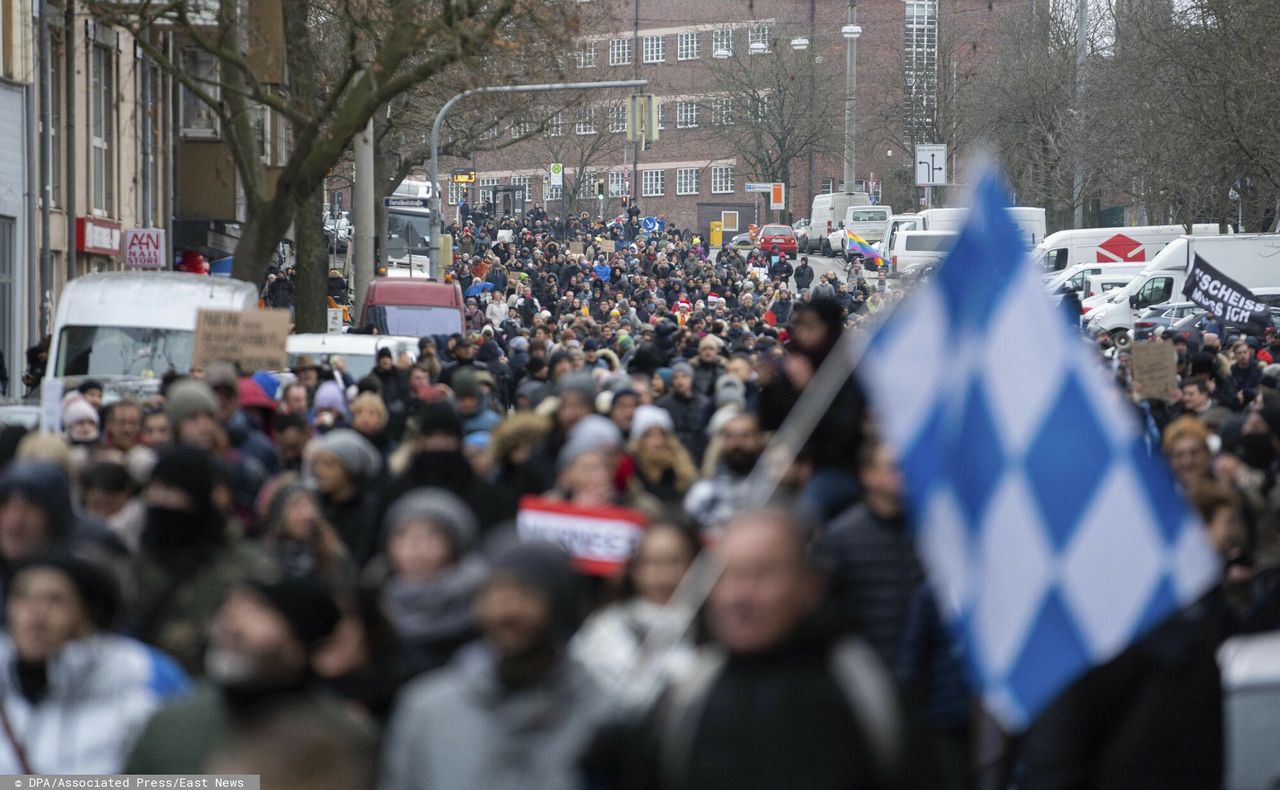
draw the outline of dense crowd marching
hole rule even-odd
[[[62,435],[0,431],[0,564],[6,631],[0,642],[0,772],[257,773],[268,788],[768,788],[973,787],[984,768],[1029,787],[1216,787],[1222,771],[1221,693],[1212,650],[1227,633],[1275,627],[1276,448],[1280,447],[1280,364],[1263,369],[1256,358],[1280,345],[1275,337],[1223,342],[1213,333],[1177,346],[1183,377],[1171,400],[1131,393],[1156,451],[1167,454],[1182,489],[1203,514],[1228,570],[1221,592],[1121,656],[1094,685],[1075,689],[999,761],[990,756],[960,660],[947,638],[910,538],[895,461],[866,425],[861,393],[850,380],[827,408],[768,509],[750,508],[749,472],[839,338],[903,297],[899,281],[856,265],[846,280],[759,250],[716,249],[672,227],[646,235],[634,209],[622,223],[552,220],[538,206],[519,219],[467,212],[451,230],[457,246],[449,275],[466,293],[465,334],[421,340],[417,360],[382,351],[370,376],[353,381],[339,359],[301,359],[289,374],[239,371],[223,364],[167,381],[157,401],[102,403],[102,386],[89,380],[64,401]],[[607,507],[639,515],[647,526],[626,567],[614,577],[584,575],[560,546],[518,539],[513,523],[529,495],[588,513]],[[641,648],[699,553],[713,554],[722,573],[693,628],[658,657]],[[654,705],[634,680],[657,661],[664,690]],[[1101,358],[1128,388],[1127,355],[1110,349]]]

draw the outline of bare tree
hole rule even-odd
[[[699,133],[722,142],[726,151],[733,151],[741,163],[744,176],[757,180],[791,183],[792,169],[813,153],[818,156],[838,155],[842,145],[842,137],[835,132],[843,122],[843,105],[825,93],[826,75],[816,60],[814,48],[798,51],[774,41],[770,52],[759,54],[741,53],[723,60],[714,60],[709,68],[708,102],[697,106]]]
[[[286,58],[290,66],[290,85],[270,84],[246,51],[253,32],[250,4],[237,0],[142,0],[138,2],[100,1],[90,6],[98,20],[128,29],[151,58],[216,114],[237,169],[248,212],[234,256],[235,277],[259,283],[277,245],[304,206],[304,221],[320,217],[319,205],[311,205],[331,167],[340,160],[352,137],[389,101],[428,81],[449,79],[459,90],[473,84],[466,66],[498,54],[518,52],[526,42],[536,41],[543,46],[568,39],[576,29],[576,3],[566,0],[527,3],[514,0],[437,1],[385,0],[351,3],[344,0],[281,0]],[[273,179],[261,159],[253,119],[256,107],[264,107],[289,125],[292,143],[288,158]],[[154,43],[151,30],[172,31],[176,37],[214,58],[218,66],[214,74],[196,74],[185,68],[179,47],[167,50]],[[340,64],[336,69],[321,69],[321,57]],[[323,317],[321,301],[315,316]]]

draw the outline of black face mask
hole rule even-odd
[[[212,517],[201,518],[192,512],[152,506],[147,508],[144,527],[141,538],[141,545],[145,550],[168,556],[183,554],[193,555],[217,543],[221,536],[220,526],[217,519]]]

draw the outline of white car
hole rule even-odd
[[[955,243],[959,233],[951,231],[903,231],[895,235],[892,246],[887,252],[888,262],[891,270],[901,273],[905,273],[925,265],[939,263],[947,254]]]

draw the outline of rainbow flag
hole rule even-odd
[[[850,229],[846,229],[846,246],[848,252],[862,255],[866,258],[885,260],[881,254],[864,239]]]

